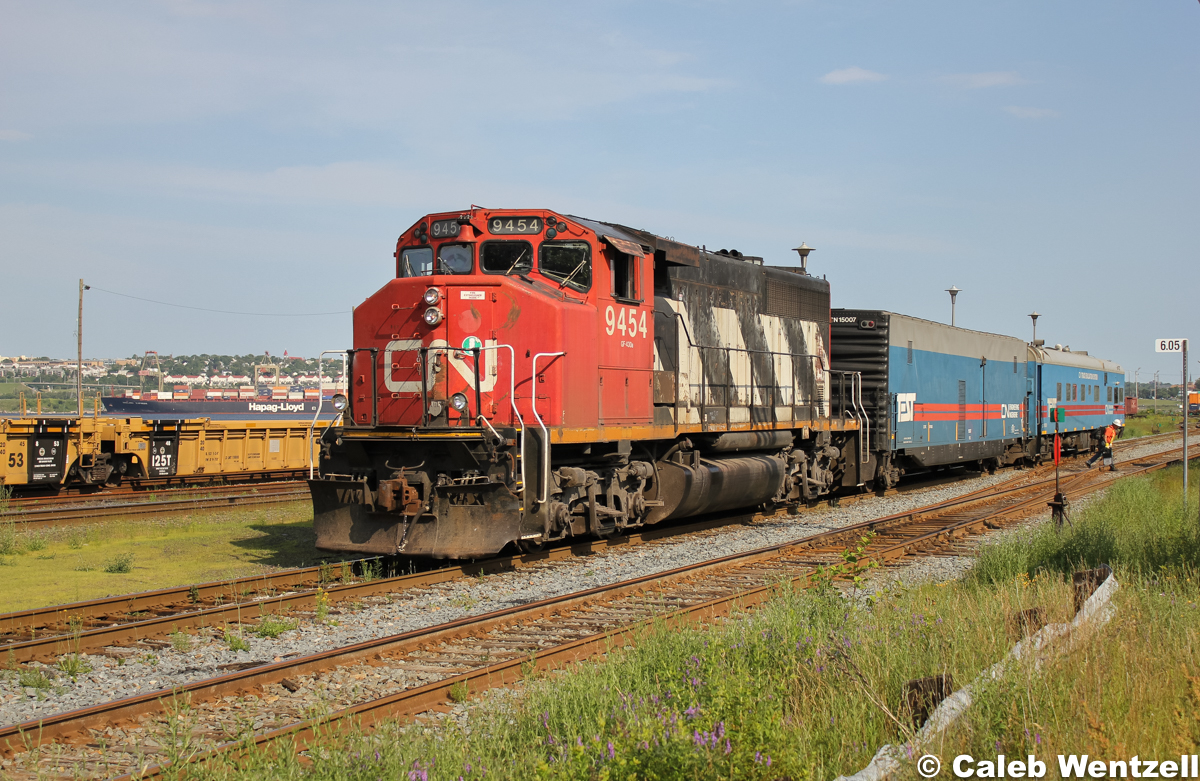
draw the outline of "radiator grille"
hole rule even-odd
[[[827,292],[814,291],[768,278],[766,290],[766,298],[763,310],[766,315],[795,318],[824,323],[829,321],[829,297]]]

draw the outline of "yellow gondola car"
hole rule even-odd
[[[194,419],[169,421],[102,417],[49,417],[0,418],[0,484],[10,488],[116,484],[123,482],[151,482],[159,484],[255,479],[296,475],[307,471],[317,452],[316,441],[327,423],[321,421],[314,431],[310,420],[263,421]]]

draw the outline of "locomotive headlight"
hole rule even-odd
[[[348,399],[344,394],[338,393],[333,396],[331,400],[332,401],[332,405],[336,411],[342,411],[346,409],[348,404]]]
[[[455,411],[462,412],[468,407],[468,401],[467,396],[460,392],[461,393],[454,393],[450,399],[450,405]]]
[[[437,307],[430,307],[424,312],[423,319],[426,324],[430,326],[435,326],[441,322],[443,318],[442,312]]]
[[[425,291],[422,297],[423,301],[429,306],[434,306],[440,301],[441,297],[440,291],[435,287],[431,287]]]

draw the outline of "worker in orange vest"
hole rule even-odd
[[[1103,458],[1105,463],[1109,466],[1110,471],[1116,471],[1113,456],[1113,444],[1120,435],[1123,429],[1123,420],[1117,417],[1104,431],[1103,440],[1103,444],[1100,450],[1091,457],[1087,462],[1088,467],[1093,465],[1097,459]]]

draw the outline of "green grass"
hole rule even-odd
[[[130,552],[124,552],[117,555],[104,564],[104,572],[112,574],[127,574],[132,572],[133,567],[134,555]]]
[[[1134,417],[1125,416],[1125,430],[1122,438],[1126,439],[1175,431],[1179,431],[1182,420],[1177,409],[1175,415],[1150,412],[1145,412]],[[1194,426],[1195,422],[1194,416],[1191,419]],[[1165,410],[1165,405],[1161,405]]]
[[[81,675],[91,672],[93,668],[87,660],[77,654],[67,654],[59,659],[56,665],[61,672],[74,681]]]
[[[1022,574],[1031,576],[1043,571],[1062,573],[1107,563],[1127,571],[1149,575],[1164,567],[1200,567],[1200,525],[1197,489],[1200,481],[1200,466],[1193,461],[1189,473],[1189,509],[1185,517],[1182,498],[1182,466],[1164,470],[1150,476],[1122,480],[1108,490],[1104,499],[1072,514],[1072,523],[1059,533],[1048,525],[1005,538],[1001,542],[984,546],[970,580],[981,583],[1002,583]]]
[[[311,507],[305,502],[258,509],[226,510],[165,517],[154,521],[120,521],[36,531],[11,522],[0,524],[0,555],[3,559],[5,577],[0,580],[0,612],[10,611],[193,583],[223,580],[269,572],[277,569],[315,564],[317,554],[311,522]]]
[[[280,617],[273,615],[265,615],[259,622],[252,632],[260,638],[266,638],[275,639],[287,631],[295,630],[299,626],[299,622],[295,620]]]
[[[242,637],[240,633],[234,633],[228,627],[224,631],[224,641],[230,651],[250,651],[250,643]]]

